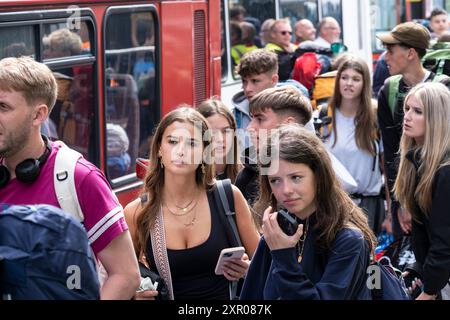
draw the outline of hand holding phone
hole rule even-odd
[[[280,210],[277,214],[277,220],[278,224],[282,230],[286,235],[290,236],[294,235],[297,231],[298,227],[298,223],[297,222],[288,212],[284,210]]]
[[[225,262],[236,259],[241,259],[245,252],[245,248],[243,247],[233,247],[231,248],[226,248],[221,251],[218,261],[216,265],[215,272],[216,275],[223,275],[223,270]]]

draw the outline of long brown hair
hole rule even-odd
[[[317,223],[315,227],[317,234],[316,242],[321,248],[330,249],[338,232],[344,228],[356,228],[361,231],[371,250],[374,250],[375,237],[368,224],[366,214],[356,205],[342,188],[334,172],[332,164],[324,145],[315,135],[299,125],[288,124],[280,126],[272,135],[264,151],[269,156],[278,154],[279,159],[292,163],[299,163],[307,165],[314,173],[316,184],[316,195],[315,199]],[[254,208],[261,215],[270,204],[274,210],[278,210],[278,203],[271,191],[268,175],[260,175],[260,197],[255,204]],[[262,169],[270,167],[270,163],[262,165]]]
[[[425,137],[423,146],[419,146],[414,139],[403,134],[400,143],[400,160],[399,171],[395,182],[394,189],[395,196],[406,209],[413,215],[416,221],[418,212],[414,209],[416,203],[426,216],[430,213],[432,202],[432,187],[436,172],[441,166],[450,165],[450,110],[448,104],[450,100],[450,93],[446,87],[440,83],[432,83],[428,82],[418,85],[410,90],[405,99],[405,106],[411,96],[415,96],[423,106],[425,123]],[[418,152],[420,157],[420,166],[416,172],[414,164],[406,158],[406,154],[411,150]],[[421,177],[420,181],[416,182],[416,173]]]
[[[230,127],[233,131],[233,144],[232,148],[233,156],[233,164],[226,163],[225,169],[225,173],[228,178],[234,183],[236,179],[238,173],[242,167],[240,160],[240,156],[239,149],[238,140],[236,132],[237,128],[236,122],[232,114],[222,101],[221,101],[215,97],[214,98],[206,100],[201,103],[197,107],[197,111],[205,117],[206,119],[217,114],[223,116],[227,121]]]
[[[342,95],[340,91],[340,79],[343,72],[348,69],[351,69],[363,76],[363,86],[360,98],[362,98],[354,120],[356,125],[355,136],[356,143],[359,149],[367,151],[372,155],[376,154],[373,142],[377,137],[376,111],[371,98],[372,94],[371,89],[371,79],[369,70],[366,62],[362,59],[358,57],[350,55],[346,55],[344,62],[339,66],[334,89],[334,93],[328,105],[332,108],[332,114],[335,114],[336,108],[340,107],[342,100]],[[332,126],[334,135],[334,139],[333,148],[338,140],[335,115],[332,118]]]
[[[156,129],[151,145],[149,164],[142,194],[149,198],[136,217],[138,247],[136,249],[138,253],[144,251],[150,235],[150,230],[156,219],[157,214],[161,210],[163,189],[164,185],[164,168],[161,167],[161,160],[158,155],[164,133],[168,126],[175,122],[188,123],[192,124],[197,127],[201,126],[201,130],[203,141],[203,150],[210,150],[209,146],[211,142],[205,134],[208,129],[207,121],[201,114],[194,109],[186,105],[181,105],[179,108],[172,111],[163,118]],[[210,188],[214,185],[214,170],[209,161],[203,162],[204,174],[200,164],[197,168],[195,178],[197,185],[206,190]]]

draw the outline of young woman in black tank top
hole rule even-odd
[[[210,158],[204,156],[211,148],[205,134],[208,127],[205,118],[192,108],[179,108],[166,115],[162,120],[155,133],[151,147],[150,164],[143,191],[148,200],[142,205],[140,199],[136,199],[125,208],[125,213],[137,254],[141,261],[145,259],[150,269],[157,270],[169,285],[172,299],[228,299],[228,280],[236,280],[244,276],[259,239],[246,202],[239,190],[233,186],[234,203],[239,234],[247,254],[240,260],[235,261],[226,266],[224,276],[215,275],[214,269],[221,250],[230,246],[226,236],[226,231],[218,219],[219,212],[212,198],[212,191],[214,187],[214,167],[210,164]],[[150,299],[155,297],[156,291],[145,291],[136,294],[136,299]]]

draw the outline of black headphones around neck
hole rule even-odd
[[[51,153],[51,144],[49,140],[46,136],[42,136],[45,144],[45,148],[44,152],[38,159],[34,159],[30,158],[23,161],[18,164],[15,169],[15,174],[17,179],[22,182],[29,183],[35,181],[38,177],[40,173],[40,169],[42,165],[46,162]],[[9,183],[11,176],[9,171],[7,167],[3,165],[0,165],[0,188],[4,187]]]

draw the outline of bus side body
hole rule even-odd
[[[136,177],[136,158],[148,158],[151,139],[154,130],[163,115],[184,103],[194,106],[209,97],[220,94],[220,10],[218,1],[149,1],[79,0],[77,6],[52,0],[39,1],[0,1],[0,58],[12,56],[29,55],[49,66],[54,73],[58,83],[58,98],[45,129],[51,138],[63,141],[101,169],[107,177],[123,206],[138,196],[143,182]]]

